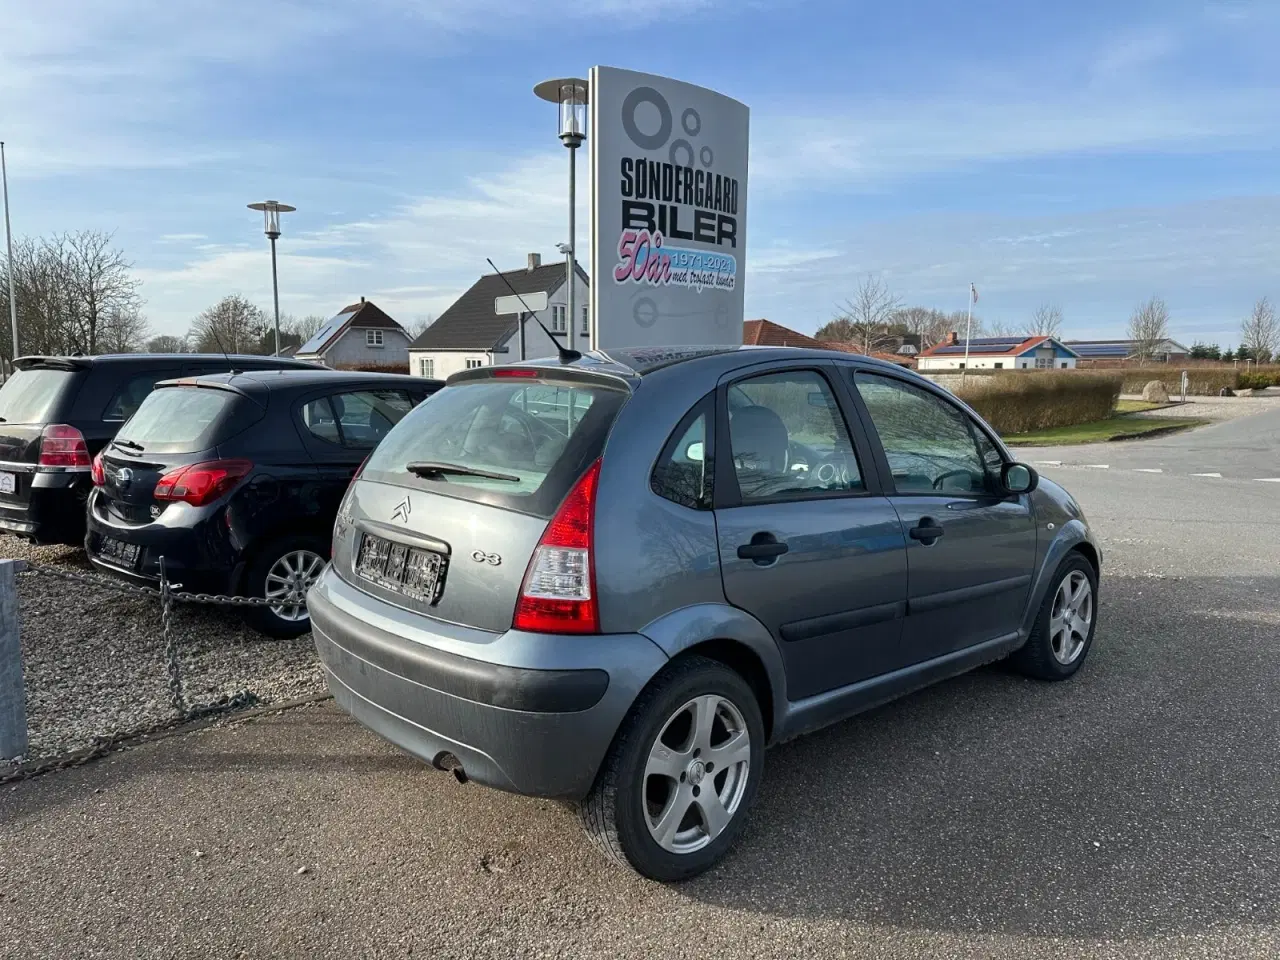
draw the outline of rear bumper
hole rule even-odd
[[[330,689],[339,705],[369,729],[423,760],[439,766],[447,753],[457,758],[469,780],[520,794],[578,799],[586,794],[621,722],[644,685],[668,660],[660,648],[641,635],[575,637],[512,633],[493,635],[445,624],[405,611],[351,588],[330,567],[307,596],[314,637]]]
[[[84,539],[86,498],[92,486],[87,473],[59,472],[54,473],[37,473],[19,478],[19,484],[31,484],[26,490],[24,502],[0,497],[0,531],[32,539],[40,543],[60,543],[78,546]]]

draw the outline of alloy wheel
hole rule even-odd
[[[688,701],[668,718],[650,750],[641,787],[645,821],[652,838],[664,850],[679,854],[693,853],[714,841],[726,828],[742,804],[750,774],[751,743],[747,726],[740,709],[722,695],[706,694]]]
[[[1093,619],[1094,608],[1092,587],[1086,575],[1079,570],[1072,570],[1061,582],[1055,596],[1050,619],[1050,646],[1054,657],[1061,665],[1069,665],[1080,657],[1088,640]]]
[[[269,569],[265,578],[265,599],[281,601],[279,605],[272,605],[270,609],[278,618],[290,622],[299,622],[309,617],[305,601],[307,592],[320,576],[325,564],[324,558],[313,551],[301,549],[285,553]]]

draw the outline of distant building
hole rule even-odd
[[[346,307],[322,326],[307,342],[298,347],[294,355],[296,359],[317,362],[332,367],[383,365],[408,366],[409,335],[397,322],[371,302],[362,297],[359,302]]]
[[[1053,337],[1041,336],[1023,336],[976,338],[968,342],[968,357],[966,361],[966,342],[958,338],[952,331],[944,341],[918,354],[917,365],[920,371],[939,371],[969,369],[1074,369],[1080,357],[1074,349]]]
[[[513,294],[547,293],[548,308],[531,316],[525,323],[526,357],[532,359],[556,355],[556,347],[533,318],[541,321],[561,345],[568,346],[566,267],[565,261],[543,265],[540,254],[529,253],[526,268],[482,276],[409,346],[410,372],[416,375],[443,379],[460,370],[520,360],[517,316],[495,314],[495,299]],[[577,327],[575,349],[589,350],[589,278],[580,266],[576,265],[575,309]]]
[[[1079,354],[1082,366],[1119,366],[1137,362],[1138,342],[1133,340],[1070,340],[1065,343]],[[1165,339],[1154,345],[1147,358],[1149,362],[1162,363],[1176,363],[1189,359],[1188,347],[1170,339]]]
[[[852,343],[843,341],[821,341],[765,319],[745,321],[743,325],[743,345],[800,347],[811,349],[831,350],[861,355],[863,351]],[[905,348],[908,352],[902,354],[874,351],[871,356],[905,367],[914,367],[913,348],[908,342]]]

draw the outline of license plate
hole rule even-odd
[[[8,472],[0,472],[0,494],[14,494],[16,491],[16,474]]]
[[[99,539],[98,554],[101,559],[107,560],[124,567],[133,568],[136,564],[139,554],[139,545],[128,543],[111,538],[104,537]]]
[[[443,579],[445,557],[439,553],[392,542],[366,533],[362,539],[356,565],[356,572],[358,576],[382,588],[428,604],[437,602]]]

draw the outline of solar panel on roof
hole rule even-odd
[[[322,348],[327,341],[351,316],[354,310],[336,315],[328,321],[305,343],[295,352],[299,354],[315,352]]]

